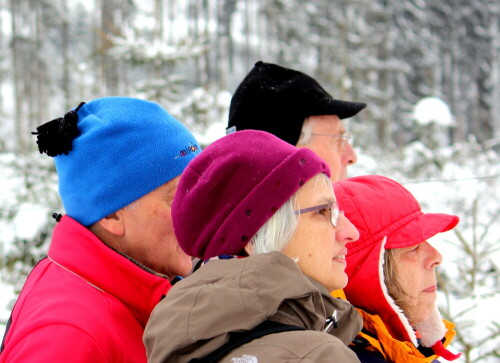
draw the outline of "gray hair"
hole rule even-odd
[[[408,311],[411,314],[412,309],[414,309],[411,305],[411,297],[406,291],[402,282],[399,278],[399,275],[396,268],[395,248],[385,250],[384,257],[383,269],[384,277],[384,282],[386,286],[389,296],[393,299],[395,304],[403,311],[405,316],[408,316]]]
[[[294,205],[295,207],[297,191],[293,196],[284,203],[275,213],[257,232],[250,241],[250,243],[253,247],[253,254],[257,254],[283,250],[294,234],[298,223],[299,216],[295,214]]]
[[[312,122],[308,116],[304,121],[299,139],[296,145],[301,144],[306,144],[311,141],[310,140],[312,135]]]
[[[299,208],[297,200],[298,191],[293,194],[257,232],[252,238],[249,243],[253,248],[253,254],[267,253],[274,251],[281,251],[284,249],[295,233],[300,216],[295,213],[295,209]],[[332,186],[330,179],[326,174],[321,173],[311,178],[316,180],[317,185],[322,182]]]

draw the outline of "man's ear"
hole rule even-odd
[[[125,234],[124,211],[125,210],[121,209],[103,218],[97,222],[99,228],[113,235],[120,237]]]

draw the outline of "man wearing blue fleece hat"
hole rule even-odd
[[[28,278],[12,312],[1,347],[0,362],[34,361],[109,362],[147,362],[142,339],[143,330],[153,308],[171,287],[170,280],[176,276],[189,274],[192,260],[180,248],[173,232],[171,218],[171,205],[180,175],[189,162],[200,152],[200,146],[188,130],[157,104],[133,98],[107,97],[82,104],[62,117],[49,122],[37,128],[38,145],[41,153],[54,157],[59,180],[59,192],[67,215],[56,215],[57,222],[47,256],[36,265]]]

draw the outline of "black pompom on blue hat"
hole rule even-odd
[[[366,107],[365,103],[346,101],[335,99],[313,78],[301,72],[274,64],[259,61],[238,86],[231,100],[227,133],[248,129],[266,131],[293,145],[298,142],[304,121],[308,116],[327,115],[336,115],[341,119],[352,117]]]
[[[66,213],[84,226],[88,226],[131,203],[180,175],[188,164],[201,150],[194,136],[178,121],[156,103],[133,98],[121,97],[105,97],[81,105],[61,118],[56,119],[37,128],[39,151],[54,157],[59,180],[59,191]]]

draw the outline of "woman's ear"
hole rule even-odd
[[[245,252],[250,256],[253,255],[253,243],[248,243],[244,248]]]

